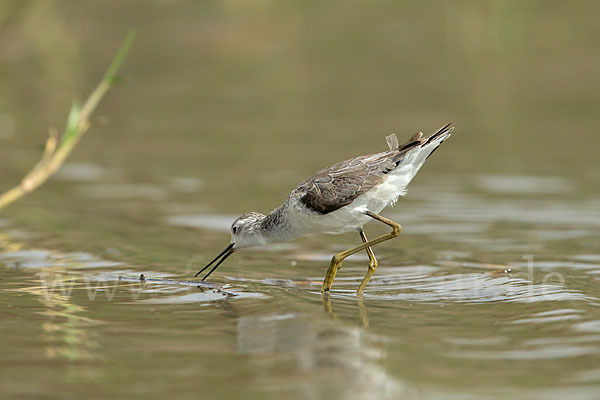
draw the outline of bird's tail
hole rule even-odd
[[[386,137],[386,141],[390,149],[398,151],[393,160],[397,163],[401,161],[409,153],[413,153],[413,150],[419,149],[416,152],[425,156],[425,158],[430,156],[439,145],[450,136],[454,128],[452,127],[451,122],[425,138],[423,133],[419,132],[414,135],[405,143],[401,145],[398,145],[398,140],[395,134],[390,135]]]
[[[449,136],[450,138],[452,131],[453,133],[454,128],[451,123],[448,123],[437,131],[425,139],[425,143],[421,146],[429,145],[427,144],[434,143],[440,143],[447,139]]]
[[[430,155],[437,149],[440,144],[450,136],[453,130],[451,124],[447,124],[432,134],[426,137],[420,132],[414,135],[405,143],[399,146],[396,136],[386,138],[388,144],[390,148],[389,154],[396,167],[388,173],[388,181],[395,189],[397,194],[404,195],[406,191],[406,187],[411,181]]]

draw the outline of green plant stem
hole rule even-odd
[[[0,195],[0,210],[38,187],[60,168],[80,139],[90,126],[90,117],[108,90],[114,85],[116,74],[132,44],[135,37],[135,31],[130,30],[116,55],[98,85],[88,97],[80,109],[76,102],[71,109],[65,130],[59,144],[55,133],[51,133],[46,143],[46,147],[42,158],[22,180],[20,184]]]

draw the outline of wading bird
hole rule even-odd
[[[196,273],[196,277],[216,262],[213,268],[204,276],[203,281],[215,271],[221,263],[238,249],[275,242],[288,241],[300,236],[312,233],[338,234],[357,230],[362,240],[362,244],[333,256],[323,282],[322,293],[330,290],[337,272],[345,258],[365,249],[370,260],[367,272],[357,290],[357,294],[361,294],[374,272],[378,264],[371,247],[399,235],[401,228],[399,224],[379,215],[384,208],[395,203],[399,196],[405,195],[407,186],[427,159],[441,143],[451,136],[454,127],[448,124],[426,138],[420,131],[400,146],[395,134],[385,137],[390,150],[375,154],[361,156],[337,163],[319,171],[296,187],[282,205],[267,215],[255,212],[243,214],[233,222],[231,229],[232,238],[230,244],[204,268]],[[373,219],[391,227],[391,232],[369,241],[364,233],[363,226]]]

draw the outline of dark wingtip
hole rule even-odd
[[[445,125],[439,129],[434,133],[428,137],[424,144],[425,145],[429,144],[430,143],[441,136],[445,134],[450,134],[454,129],[451,122]]]
[[[445,133],[453,131],[454,127],[453,127],[451,122],[448,123],[439,129],[432,135],[431,135],[432,137],[437,135],[438,136]]]

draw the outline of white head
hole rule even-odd
[[[255,212],[250,212],[245,214],[244,214],[238,218],[232,223],[231,232],[232,237],[231,242],[235,250],[243,248],[267,244],[261,232],[260,223],[265,217],[265,215]]]
[[[266,241],[261,232],[260,223],[265,217],[265,215],[255,212],[249,212],[239,217],[232,223],[231,230],[231,234],[232,238],[230,244],[216,257],[206,266],[195,275],[195,278],[197,276],[218,260],[217,264],[212,269],[202,280],[204,280],[213,272],[218,268],[221,263],[238,249],[266,244]]]

